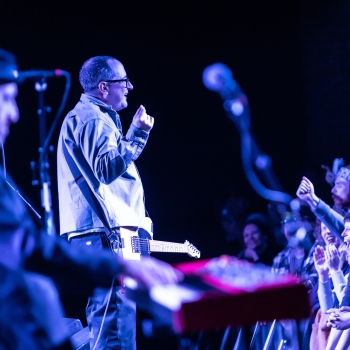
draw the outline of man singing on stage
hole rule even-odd
[[[125,136],[124,137],[118,112],[128,106],[127,97],[133,87],[128,78],[122,63],[110,56],[100,56],[91,58],[84,63],[80,71],[79,79],[84,91],[75,107],[66,117],[63,123],[59,139],[57,160],[58,164],[58,180],[61,235],[66,235],[73,245],[81,245],[94,250],[111,249],[111,241],[108,237],[111,232],[118,238],[121,228],[137,231],[144,224],[146,213],[142,183],[134,162],[140,155],[146,143],[154,122],[153,118],[147,114],[143,106],[139,107]],[[115,282],[110,291],[100,290],[90,297],[86,311],[90,332],[90,344],[92,349],[96,345],[96,349],[135,349],[135,304],[124,297],[123,288]],[[86,191],[90,194],[96,204],[92,204],[86,196]],[[87,185],[84,193],[82,182]]]
[[[139,264],[124,260],[103,250],[92,252],[87,246],[83,249],[74,248],[63,239],[48,235],[37,227],[32,220],[16,185],[5,170],[5,142],[10,132],[10,126],[19,120],[19,112],[16,101],[17,91],[17,84],[19,73],[14,55],[0,48],[0,147],[3,158],[0,167],[0,305],[1,312],[0,325],[0,348],[13,349],[72,349],[68,338],[70,334],[63,321],[63,311],[59,301],[57,290],[53,281],[60,286],[60,292],[91,294],[95,287],[108,288],[115,276],[129,276],[149,287],[165,283],[175,283],[182,277],[175,270],[165,263],[151,258],[145,259]]]

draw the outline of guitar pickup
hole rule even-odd
[[[133,236],[131,238],[131,244],[132,252],[135,253],[141,253],[141,250],[139,237]]]

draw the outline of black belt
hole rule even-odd
[[[103,248],[108,248],[113,250],[113,251],[119,247],[120,238],[118,234],[115,230],[110,231],[111,234],[108,237],[105,231],[97,232],[86,233],[71,237],[69,241],[76,240],[83,238],[87,238],[92,237],[96,235],[99,235],[101,239]]]

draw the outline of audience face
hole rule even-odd
[[[339,207],[350,206],[350,199],[349,201],[350,193],[350,183],[345,178],[341,177],[338,176],[335,181],[335,184],[331,191],[334,202],[335,205]]]
[[[348,249],[350,248],[350,222],[348,221],[347,220],[344,224],[345,228],[344,226],[344,232],[343,230],[342,236],[344,237],[344,241]]]
[[[246,248],[250,249],[255,250],[259,248],[264,244],[266,240],[264,236],[257,225],[253,224],[248,224],[244,227],[243,234],[243,240]]]
[[[0,147],[5,142],[6,138],[9,133],[10,126],[18,121],[19,115],[18,107],[16,101],[17,91],[18,93],[17,84],[15,83],[4,84],[0,85]]]
[[[285,222],[283,225],[283,231],[285,236],[288,242],[291,238],[295,237],[295,235],[297,231],[301,226],[301,222],[297,221],[288,221],[290,222]]]
[[[335,248],[339,248],[341,244],[341,242],[336,236],[331,233],[327,226],[323,223],[321,223],[321,234],[324,241],[326,245],[333,244],[337,247]]]

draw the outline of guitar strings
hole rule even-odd
[[[147,242],[153,242],[151,241],[155,242],[152,240],[141,238],[137,238],[137,237],[133,239],[136,242],[141,243],[139,244],[144,244],[148,245],[149,243]],[[181,246],[184,244],[182,243],[175,243],[171,242],[161,241],[161,243],[153,243],[154,245],[157,244],[163,244],[161,245],[167,244],[167,243],[172,245],[175,246]]]
[[[140,251],[149,251],[150,249],[150,243],[152,240],[146,238],[134,237],[133,240],[135,247],[140,249]],[[163,241],[160,243],[155,243],[154,241],[153,246],[154,246],[158,244],[164,247],[167,243],[172,245],[174,249],[178,250],[176,251],[187,252],[187,250],[182,243],[176,243]],[[187,247],[191,249],[193,249],[194,248],[192,244],[191,244]],[[166,250],[166,246],[164,250],[165,252]]]
[[[149,242],[148,244],[148,240],[144,241],[146,242],[139,241],[141,242],[134,241],[135,245],[146,247],[150,246],[151,245]],[[183,248],[182,245],[183,244],[172,244],[174,243],[170,244],[174,247]],[[159,243],[161,244],[155,243],[152,244],[153,245],[160,245],[165,246],[165,244]]]
[[[142,249],[146,249],[148,250],[150,246],[149,240],[148,239],[144,239],[138,238],[140,239],[133,239],[135,246],[139,247],[142,251]],[[176,248],[180,250],[184,249],[184,247],[182,247],[182,244],[174,243],[170,243],[174,246],[175,245],[174,249],[175,248],[176,250]],[[159,245],[163,246],[165,245],[161,243]],[[157,245],[157,243],[156,243],[153,245]]]
[[[159,243],[155,243],[158,241],[154,241],[146,238],[135,237],[135,235],[132,240],[135,247],[144,252],[150,252],[151,245],[153,245],[153,248],[158,245],[165,248],[158,251],[167,251],[167,246],[165,245],[169,244],[172,246],[173,252],[182,252],[186,253],[188,248],[191,249],[197,249],[191,244],[190,244],[185,248],[184,244],[180,243],[169,242],[163,241],[159,241]],[[153,241],[153,244],[149,243]]]

